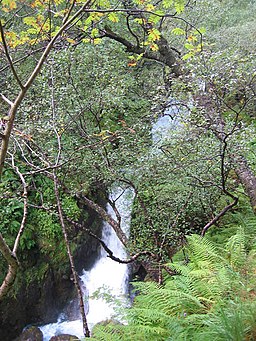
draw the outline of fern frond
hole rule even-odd
[[[241,228],[238,228],[237,233],[230,238],[226,244],[226,249],[229,255],[229,261],[232,267],[236,268],[240,268],[244,263],[246,259],[245,239],[245,232],[243,227],[239,227]]]

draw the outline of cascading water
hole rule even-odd
[[[89,295],[87,321],[90,329],[97,323],[107,319],[114,318],[115,312],[114,306],[101,297],[107,294],[106,293],[110,294],[113,300],[118,299],[125,303],[128,292],[128,279],[129,275],[128,266],[124,264],[120,264],[110,259],[107,255],[106,251],[102,248],[99,258],[90,271],[84,271],[80,278],[86,290],[85,295]],[[119,186],[110,194],[110,199],[115,201],[117,210],[119,211],[121,218],[121,227],[128,237],[129,231],[130,221],[132,205],[134,194],[131,189],[123,189]],[[81,339],[83,337],[82,320],[71,321],[63,320],[61,314],[58,322],[42,326],[40,328],[44,336],[44,341],[48,341],[53,336],[61,334],[68,334],[75,335]],[[104,222],[102,232],[102,239],[111,250],[116,257],[123,259],[127,256],[124,248],[111,227]],[[107,205],[107,212],[115,217],[114,213],[110,205]],[[92,298],[91,295],[98,291],[103,292],[103,295],[96,295],[100,297]]]
[[[89,295],[89,307],[87,317],[88,324],[90,329],[97,323],[114,317],[115,311],[112,305],[106,302],[101,296],[97,298],[91,298],[92,294],[102,288],[104,293],[108,292],[113,299],[118,298],[125,302],[128,291],[128,265],[120,264],[108,258],[106,253],[102,248],[100,256],[90,271],[86,271],[82,274],[81,279],[86,289],[85,295]],[[165,115],[159,118],[152,126],[152,141],[153,143],[151,155],[159,152],[159,147],[169,138],[177,132],[182,132],[182,125],[178,110],[173,100],[170,100],[170,107],[165,111]],[[116,207],[121,216],[121,227],[128,237],[132,205],[134,194],[131,189],[123,190],[120,186],[112,192],[110,199],[116,201]],[[81,338],[83,337],[82,324],[81,320],[71,321],[61,319],[61,314],[58,323],[50,324],[40,327],[44,335],[44,341],[48,341],[53,336],[61,334],[71,334]],[[122,259],[127,256],[123,246],[110,226],[107,223],[103,223],[102,239],[113,253],[117,257]],[[107,212],[115,218],[114,212],[109,204],[107,207]]]

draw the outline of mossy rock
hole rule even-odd
[[[37,327],[35,326],[31,326],[22,332],[22,333],[19,337],[14,340],[16,341],[43,341],[43,334],[41,330]]]

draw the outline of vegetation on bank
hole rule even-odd
[[[163,283],[160,285],[154,282],[134,282],[134,286],[138,294],[132,307],[123,312],[127,325],[116,324],[98,325],[93,329],[93,339],[98,340],[143,340],[147,339],[162,340],[201,340],[205,341],[210,339],[219,340],[254,340],[256,331],[255,326],[255,239],[254,235],[256,219],[254,215],[248,209],[246,218],[237,212],[230,217],[230,225],[222,228],[227,233],[233,235],[224,241],[216,243],[207,237],[203,238],[197,235],[187,236],[187,245],[175,256],[175,260],[168,264],[168,272],[164,273]],[[221,237],[221,232],[216,234]],[[174,273],[170,277],[170,272]]]
[[[159,8],[148,2],[136,1],[140,16],[124,1],[125,10],[102,14],[111,5],[103,2],[96,8],[89,4],[84,17],[59,37],[28,91],[17,108],[16,117],[13,126],[10,101],[20,96],[19,88],[33,73],[40,57],[66,18],[84,6],[84,1],[71,2],[70,13],[64,8],[64,1],[51,1],[52,9],[37,1],[21,6],[18,1],[3,1],[1,10],[2,18],[0,63],[2,104],[1,109],[1,170],[5,160],[0,187],[0,230],[1,234],[0,279],[4,285],[3,298],[6,288],[4,280],[12,267],[14,276],[6,285],[13,296],[21,283],[35,280],[41,282],[49,269],[67,268],[81,235],[98,233],[96,225],[90,226],[90,210],[96,212],[100,218],[109,222],[131,255],[147,252],[147,256],[139,258],[149,275],[158,280],[158,284],[149,282],[133,284],[140,293],[136,298],[133,307],[124,313],[129,325],[97,327],[92,338],[99,340],[142,340],[146,338],[157,340],[253,340],[255,336],[254,315],[255,209],[256,205],[255,116],[255,21],[253,15],[256,5],[254,1],[201,1],[168,1],[158,4]],[[121,232],[119,216],[111,220],[105,209],[109,189],[114,182],[124,187],[133,187],[135,194],[130,239],[128,243]],[[152,151],[152,125],[156,119],[167,113],[178,121],[178,129],[174,131]],[[159,19],[160,11],[172,13],[171,17]],[[4,142],[8,142],[8,153],[3,156]],[[6,59],[9,50],[12,60]],[[8,285],[16,278],[16,285]],[[31,262],[33,256],[40,261]]]

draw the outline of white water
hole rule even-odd
[[[99,258],[90,271],[84,272],[80,278],[86,288],[86,295],[89,295],[89,310],[87,316],[87,320],[90,330],[96,323],[112,318],[121,319],[121,316],[115,316],[115,311],[116,301],[122,302],[124,305],[127,301],[128,276],[128,266],[124,264],[120,264],[110,259],[102,247],[101,253]],[[117,188],[110,196],[110,200],[116,200],[116,206],[121,216],[121,227],[128,237],[129,231],[132,204],[134,195],[132,189],[126,189],[125,191],[121,188]],[[61,334],[70,334],[81,338],[83,337],[82,320],[70,321],[61,321],[61,316],[58,322],[42,326],[40,328],[44,336],[44,341],[48,341],[53,336]],[[107,223],[103,223],[102,239],[113,252],[114,256],[123,259],[127,257],[125,250],[112,228]],[[101,297],[95,298],[91,297],[96,290],[104,293],[109,293],[111,298],[112,304]],[[107,205],[107,212],[116,218],[110,205]]]
[[[120,264],[108,258],[105,251],[101,249],[101,253],[99,258],[91,270],[83,273],[81,279],[86,290],[85,296],[89,296],[89,311],[87,315],[87,320],[90,330],[96,323],[111,318],[115,318],[121,320],[121,316],[116,316],[115,306],[102,298],[91,298],[92,294],[96,291],[101,291],[109,293],[112,300],[119,299],[124,305],[127,301],[128,278],[129,274],[127,265]],[[166,110],[165,116],[159,118],[152,126],[152,140],[153,144],[152,153],[155,154],[161,145],[167,141],[174,135],[176,131],[181,130],[182,125],[180,116],[177,108],[170,102],[170,108]],[[117,199],[116,206],[122,218],[121,223],[121,227],[128,237],[129,231],[130,221],[132,205],[134,194],[131,189],[126,189],[124,192],[122,188],[118,188],[111,194],[110,199]],[[70,321],[63,321],[60,314],[60,320],[56,323],[50,324],[40,327],[44,335],[44,341],[48,341],[53,336],[61,334],[71,334],[81,338],[83,337],[82,324],[82,320]],[[127,256],[123,246],[112,229],[108,224],[104,223],[102,233],[102,239],[113,252],[115,256],[123,259]],[[109,214],[116,218],[109,204],[107,210]]]
[[[182,124],[181,120],[184,115],[186,115],[186,110],[180,110],[180,105],[175,103],[174,99],[169,99],[169,107],[165,110],[164,115],[158,118],[156,122],[153,123],[151,132],[152,132],[153,151],[161,145],[167,140],[171,138],[176,133],[181,130],[183,124]]]

